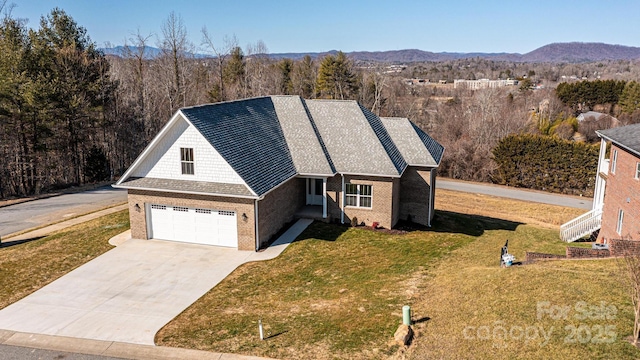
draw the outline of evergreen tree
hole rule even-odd
[[[323,97],[334,99],[356,99],[358,87],[357,78],[351,62],[342,51],[339,51],[336,56],[328,55],[323,59],[320,65],[317,81],[317,89]]]
[[[315,97],[315,86],[316,82],[315,65],[312,59],[308,54],[303,59],[295,64],[291,76],[293,89],[293,93],[304,98],[311,98]]]
[[[293,84],[291,76],[293,69],[293,61],[290,59],[282,59],[278,64],[278,68],[280,71],[281,78],[280,89],[280,93],[287,95],[292,94],[293,90]]]
[[[82,183],[84,158],[89,145],[85,140],[93,137],[103,115],[102,108],[112,95],[108,89],[112,89],[108,75],[109,65],[103,54],[96,50],[95,45],[86,33],[86,29],[80,26],[62,10],[56,8],[48,16],[41,19],[39,31],[30,31],[30,36],[40,73],[46,85],[40,93],[47,94],[48,99],[42,99],[50,106],[46,110],[47,114],[54,122],[58,141],[56,145],[62,150],[71,167],[68,171],[63,171],[62,176],[70,183]]]
[[[223,73],[226,83],[235,86],[235,98],[243,97],[246,95],[246,91],[245,87],[246,83],[245,79],[246,69],[244,54],[240,47],[236,46],[231,51],[229,59],[225,65]]]
[[[628,114],[632,114],[636,110],[640,109],[640,83],[635,81],[631,81],[626,84],[623,90],[619,100],[619,104],[623,112]]]

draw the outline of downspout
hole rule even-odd
[[[430,195],[428,211],[428,227],[431,227],[432,215],[434,210],[435,194],[435,185],[436,179],[435,174],[434,172],[435,168],[430,169]]]
[[[341,192],[341,224],[344,224],[344,211],[345,193],[345,189],[344,174],[341,174],[341,181],[342,185]]]
[[[259,241],[259,228],[258,203],[259,199],[256,199],[254,205],[255,225],[255,251],[258,251],[260,242]]]

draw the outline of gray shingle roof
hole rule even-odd
[[[639,155],[640,155],[640,123],[631,125],[603,130],[598,130],[597,132],[600,136],[605,138]]]
[[[243,185],[150,178],[124,178],[118,183],[120,187],[225,195],[248,196],[261,196],[296,175],[332,176],[337,173],[396,177],[400,176],[408,165],[438,166],[443,155],[443,147],[407,119],[381,119],[354,101],[328,100],[304,100],[297,96],[271,96],[184,108],[180,110],[184,116],[206,139],[245,182],[247,186]]]
[[[418,166],[438,166],[442,156],[443,151],[443,147],[406,118],[381,118],[382,122],[405,160],[409,165]]]
[[[406,165],[378,118],[369,113],[365,114],[357,102],[353,101],[325,100],[306,100],[305,102],[337,172],[341,173],[386,176],[400,176]]]
[[[301,98],[297,96],[272,96],[272,100],[286,140],[292,156],[293,162],[299,174],[307,174],[332,176],[335,172],[332,168],[324,151],[319,138],[315,131],[312,123],[307,114],[305,106]]]
[[[438,167],[442,159],[444,152],[444,146],[443,146],[432,138],[425,132],[413,123],[410,123],[427,149],[435,161]]]
[[[406,161],[385,127],[380,118],[361,105],[358,104],[374,132],[380,141],[387,154],[394,165],[399,174],[402,174],[407,165]]]
[[[238,174],[257,195],[262,195],[297,174],[296,169],[276,113],[272,99],[268,97],[258,98],[213,104],[180,109],[185,116],[233,168]]]
[[[194,181],[166,179],[144,177],[146,178],[130,178],[118,185],[130,189],[147,189],[162,190],[170,192],[182,192],[202,194],[229,195],[253,197],[252,193],[245,185],[239,184],[213,183],[214,182]]]

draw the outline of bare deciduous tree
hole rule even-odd
[[[172,113],[178,108],[186,105],[185,69],[187,56],[193,48],[192,44],[188,40],[187,31],[181,16],[176,14],[175,12],[171,12],[161,27],[162,37],[158,45],[162,51],[162,55],[169,68],[171,68],[172,79],[168,80],[165,84],[170,102],[170,112]]]
[[[238,46],[238,42],[236,36],[228,37],[226,35],[221,46],[216,46],[212,37],[205,26],[201,30],[203,38],[201,43],[205,46],[214,54],[217,65],[217,71],[218,83],[208,90],[210,100],[215,101],[223,101],[227,100],[227,97],[225,89],[224,68],[225,60],[230,53],[232,49]]]

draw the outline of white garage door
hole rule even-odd
[[[230,247],[237,247],[237,218],[235,212],[218,210],[152,204],[150,204],[147,209],[150,234],[150,238]]]

